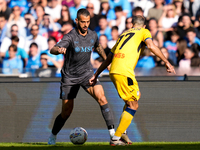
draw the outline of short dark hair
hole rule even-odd
[[[40,57],[44,55],[46,55],[48,54],[44,52],[40,54]]]
[[[138,16],[134,16],[133,15],[132,20],[133,25],[137,24],[141,26],[145,25],[145,18],[143,16],[137,15]]]
[[[2,18],[6,19],[6,18],[5,14],[1,13],[0,14],[0,18]]]
[[[29,48],[30,48],[34,46],[38,48],[38,47],[37,43],[34,42],[30,44]]]
[[[178,32],[176,31],[169,31],[169,34],[170,36],[177,35],[179,36]]]
[[[51,36],[48,38],[48,42],[53,40],[53,41],[57,42],[55,37]]]
[[[39,25],[35,24],[34,23],[31,27],[31,31],[33,27],[33,26],[37,26],[39,30]]]
[[[192,27],[188,27],[190,28],[186,29],[186,33],[191,32],[196,33],[194,28]]]
[[[12,29],[13,26],[19,27],[18,26],[17,24],[13,24],[10,29]]]
[[[123,10],[121,6],[116,6],[114,9],[115,12],[122,12]]]
[[[12,13],[14,11],[14,7],[18,7],[19,9],[21,8],[17,5],[15,5],[12,9]]]
[[[187,16],[190,18],[190,14],[188,13],[184,13],[183,12],[182,17]]]
[[[17,36],[12,36],[11,39],[11,41],[19,42],[19,37]]]
[[[138,6],[136,7],[132,10],[133,13],[134,11],[134,13],[139,11],[144,12],[142,8]]]
[[[106,19],[107,21],[107,19],[106,15],[100,15],[99,17],[99,21],[101,19]]]
[[[104,37],[102,36],[106,37],[107,41],[108,40],[107,36],[104,34],[102,34],[98,37]]]
[[[116,30],[118,31],[118,26],[112,26],[111,31]]]
[[[149,19],[148,22],[150,22],[152,20],[156,21],[157,25],[158,24],[158,20],[155,18],[153,17]]]
[[[88,10],[86,9],[82,9],[84,8],[80,9],[79,9],[77,13],[77,18],[80,19],[80,16],[83,15],[87,17],[88,16],[90,16],[90,14]]]
[[[51,16],[49,14],[45,13],[43,16],[43,17],[46,16]]]
[[[8,50],[10,50],[10,48],[13,48],[16,53],[17,51],[17,46],[13,44],[10,45]]]
[[[130,19],[131,18],[131,22],[132,24],[132,17],[128,17],[127,17],[125,21],[126,25],[128,23],[128,19]]]

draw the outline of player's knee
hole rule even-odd
[[[99,105],[102,105],[100,106],[107,104],[108,103],[106,98],[105,95],[103,95],[99,97],[97,101],[98,101]]]
[[[67,119],[71,114],[72,111],[62,111],[61,115],[63,119]]]
[[[139,106],[138,101],[130,101],[128,102],[127,103],[128,107],[132,109],[137,110]]]
[[[73,109],[73,107],[70,108],[62,109],[62,113],[61,114],[63,119],[64,119],[68,118],[71,114]]]
[[[136,110],[137,110],[139,106],[138,103],[136,103],[129,108]]]

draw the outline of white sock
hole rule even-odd
[[[56,138],[56,135],[55,135],[51,133],[50,137],[52,137]]]
[[[115,133],[115,129],[109,129],[109,133],[111,138],[113,137]]]
[[[122,137],[115,136],[115,134],[112,138],[112,140],[118,140]]]
[[[126,134],[128,132],[125,130],[124,134]]]

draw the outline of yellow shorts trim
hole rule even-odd
[[[124,100],[127,101],[138,101],[140,97],[139,87],[137,82],[135,78],[135,76],[129,77],[123,76],[125,75],[114,74],[110,74],[110,77],[116,88],[120,97]]]

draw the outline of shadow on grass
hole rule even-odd
[[[3,143],[0,144],[0,150],[44,150],[67,150],[65,149],[72,150],[116,150],[200,150],[200,142],[192,143],[186,142],[188,143],[167,143],[163,142],[159,143],[154,142],[152,143],[134,143],[133,145],[123,146],[113,146],[115,147],[110,146],[108,142],[103,142],[105,143],[87,143],[83,145],[74,145],[71,143],[58,143],[54,146],[50,146],[45,143],[11,143],[3,145]]]

